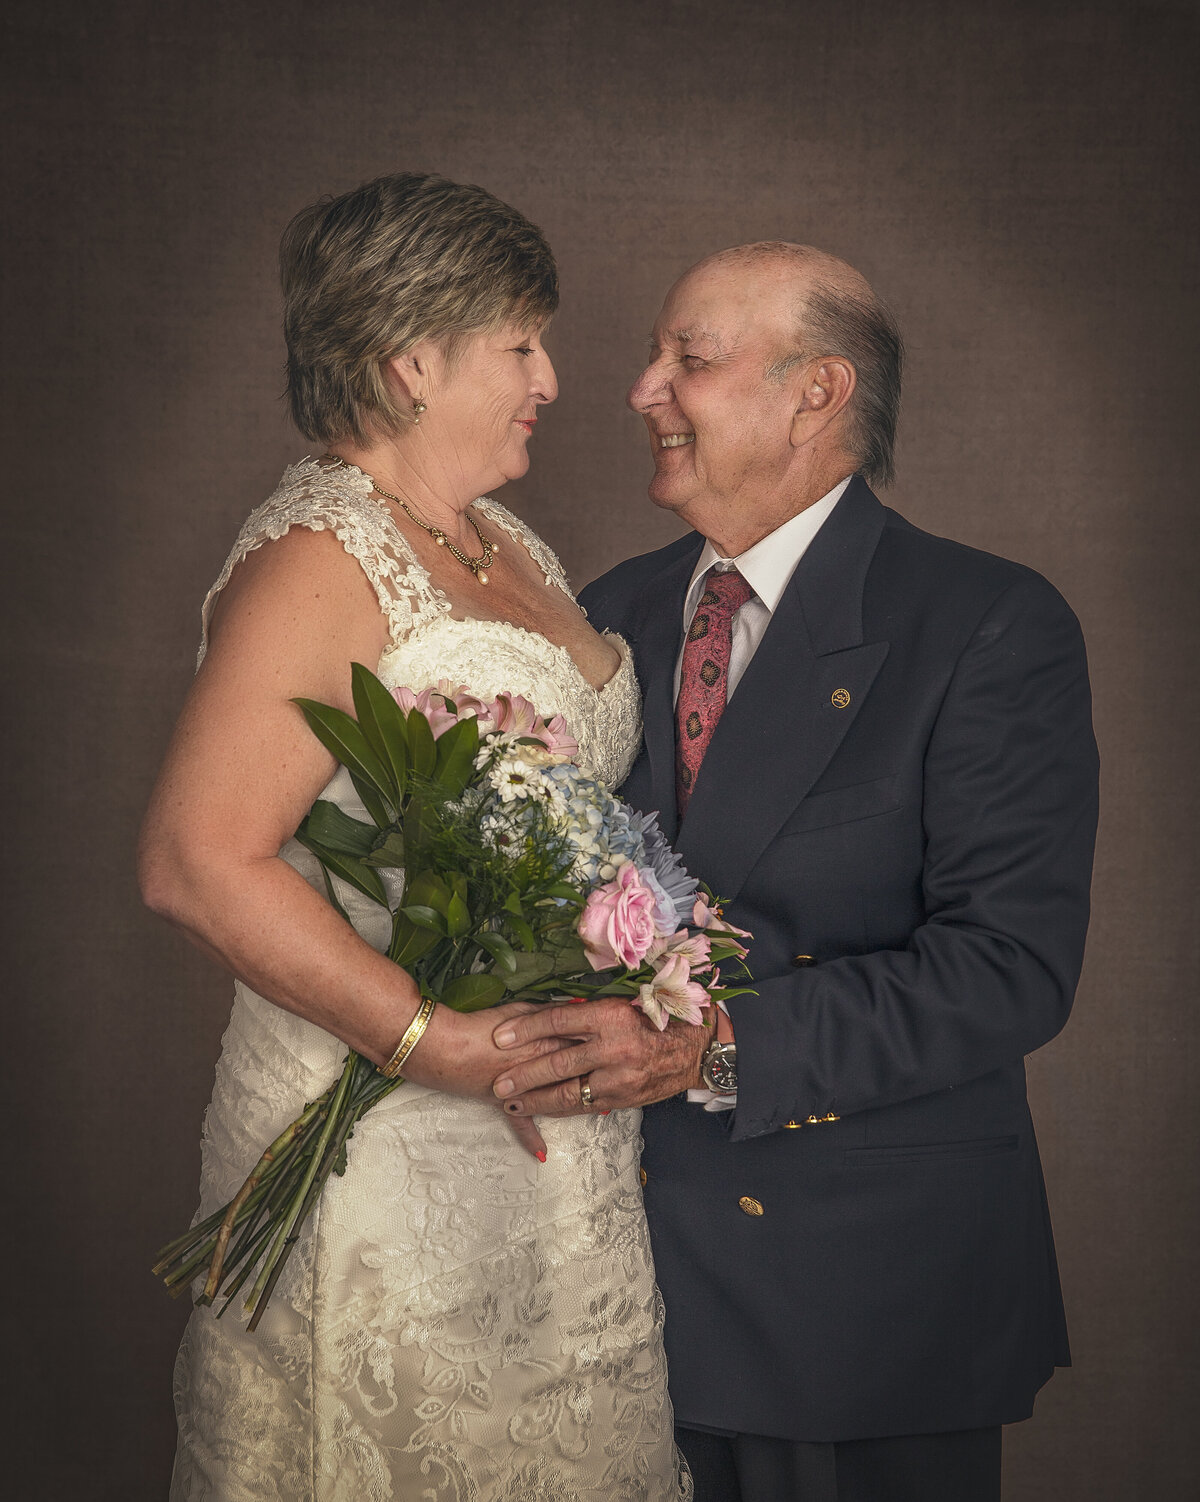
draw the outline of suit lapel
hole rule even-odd
[[[678,828],[675,777],[674,673],[682,641],[682,612],[687,589],[704,541],[696,534],[693,545],[677,556],[646,588],[646,607],[637,629],[634,645],[635,664],[643,694],[644,741],[648,763],[649,787],[645,792],[638,788],[637,805],[659,812],[662,831],[673,842]]]
[[[821,775],[852,724],[888,652],[887,642],[862,643],[862,601],[865,576],[884,524],[884,510],[862,480],[856,477],[800,562],[756,652],[724,712],[708,750],[685,819],[673,838],[687,865],[719,895],[732,901],[764,848]],[[678,649],[678,632],[667,670],[669,745],[673,791],[674,737],[670,700],[671,678]],[[651,743],[647,704],[647,747]]]

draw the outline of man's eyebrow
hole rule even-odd
[[[665,337],[679,344],[688,344],[697,340],[707,338],[719,349],[721,348],[720,340],[714,331],[705,329],[675,328],[664,331]],[[656,336],[652,333],[650,337],[652,343],[656,342]]]

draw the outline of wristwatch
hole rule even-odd
[[[723,1043],[714,1039],[708,1046],[701,1060],[700,1075],[705,1087],[717,1094],[735,1094],[738,1088],[736,1043],[730,1042]]]

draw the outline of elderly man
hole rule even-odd
[[[592,621],[631,640],[645,694],[645,745],[623,793],[638,808],[656,810],[691,869],[727,900],[727,917],[751,931],[755,993],[732,1000],[716,1034],[674,1023],[661,1035],[624,1002],[553,1008],[497,1030],[501,1046],[554,1032],[579,1040],[498,1079],[495,1090],[513,1112],[553,1114],[661,1102],[645,1113],[645,1196],[661,1289],[679,1441],[696,1475],[699,1502],[982,1502],[1000,1497],[1000,1425],[1027,1417],[1038,1389],[1069,1358],[1050,1227],[1025,1088],[1024,1057],[1064,1026],[1082,961],[1096,811],[1096,763],[1084,650],[1076,620],[1055,589],[1030,569],[921,532],[879,502],[866,483],[890,479],[902,348],[893,322],[864,280],[846,264],[806,247],[775,242],[729,249],[698,264],[671,289],[655,328],[650,362],[628,397],[647,425],[656,469],[649,495],[695,529],[674,544],[616,567],[584,592]]]

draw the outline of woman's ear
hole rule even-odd
[[[420,401],[428,402],[431,387],[436,384],[445,363],[444,357],[433,341],[425,340],[385,362],[386,367],[400,388],[399,394],[407,405]]]

